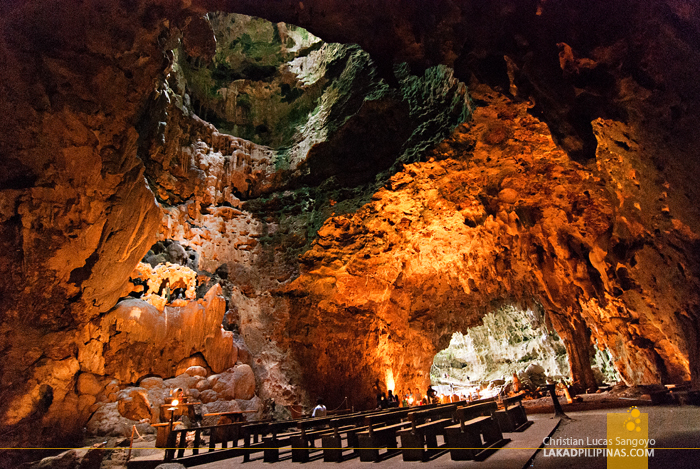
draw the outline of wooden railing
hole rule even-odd
[[[203,432],[209,431],[210,435],[208,447],[208,452],[212,452],[218,449],[228,449],[228,443],[232,441],[232,448],[237,447],[241,431],[242,422],[230,424],[184,429],[172,430],[169,435],[165,455],[165,460],[170,461],[184,457],[187,446],[187,434],[194,432],[194,438],[192,448],[192,455],[198,455],[201,448]],[[221,448],[215,446],[220,443]]]

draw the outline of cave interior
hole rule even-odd
[[[0,152],[4,169],[0,173],[0,294],[0,436],[15,447],[79,442],[85,435],[128,435],[132,426],[149,433],[172,389],[183,388],[211,412],[268,409],[269,403],[307,408],[321,396],[330,407],[373,407],[377,390],[459,386],[487,392],[535,369],[581,393],[618,382],[628,386],[688,385],[700,390],[700,166],[700,79],[700,11],[692,0],[600,1],[357,0],[255,1],[181,0],[4,1],[0,7]]]

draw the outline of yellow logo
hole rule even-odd
[[[627,411],[630,415],[626,420],[625,424],[625,428],[630,432],[641,432],[641,412],[634,406]]]
[[[607,413],[607,469],[648,469],[648,457],[653,454],[653,448],[650,449],[648,431],[648,414],[640,412],[636,407],[632,407],[624,413]]]

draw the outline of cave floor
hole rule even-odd
[[[400,453],[384,459],[376,464],[382,467],[406,467],[509,469],[533,468],[552,469],[586,468],[599,469],[607,468],[607,459],[603,456],[592,457],[580,456],[576,457],[548,454],[540,449],[545,437],[596,440],[607,439],[607,413],[625,413],[628,408],[619,406],[615,409],[599,409],[580,411],[565,410],[570,419],[554,419],[550,404],[550,413],[531,413],[528,408],[528,418],[534,422],[525,432],[504,433],[504,438],[511,439],[504,447],[493,453],[483,461],[452,461],[448,452],[444,452],[427,462],[404,462]],[[649,429],[648,437],[655,440],[653,457],[648,457],[648,468],[671,468],[676,469],[697,468],[700,460],[700,407],[668,405],[661,406],[641,405],[634,402],[642,413],[648,414]],[[263,462],[262,454],[257,454],[250,462],[242,463],[241,457],[198,466],[204,469],[225,469],[236,463],[252,469],[270,468],[271,464]],[[324,463],[321,451],[311,455],[311,460],[302,466],[310,469],[324,467],[355,467],[371,464],[362,462],[356,456],[339,463]],[[299,463],[292,462],[290,450],[280,452],[280,461],[271,466],[279,469],[302,467]],[[136,459],[162,458],[161,450],[142,448],[150,455],[135,453]],[[558,444],[559,447],[578,447],[574,445]]]
[[[549,416],[536,415],[531,418],[534,422],[525,432],[504,433],[504,438],[511,439],[505,446],[491,454],[483,461],[452,461],[448,452],[443,452],[439,455],[426,462],[404,462],[399,452],[376,463],[360,462],[358,457],[349,458],[342,462],[338,463],[324,463],[321,451],[313,454],[310,461],[302,465],[291,461],[291,455],[289,451],[281,453],[279,462],[272,464],[263,462],[261,454],[249,462],[242,465],[251,469],[260,469],[273,467],[281,469],[302,467],[311,469],[315,468],[372,466],[409,468],[414,467],[447,468],[514,469],[521,469],[530,461],[545,437],[551,434],[556,429],[559,419],[554,419]],[[231,466],[231,460],[197,466],[203,469],[223,469]],[[443,444],[442,440],[438,437],[438,443]],[[240,457],[234,460],[240,461]]]
[[[655,440],[653,457],[648,457],[648,469],[672,469],[694,469],[700,466],[700,408],[696,406],[665,406],[638,406],[640,412],[648,414],[648,437]],[[572,420],[562,420],[552,438],[603,439],[607,438],[607,412],[623,413],[624,409],[610,410],[599,409],[580,412],[566,412]],[[548,457],[540,450],[529,467],[540,469],[572,469],[577,468],[604,469],[608,467],[606,457],[557,457]],[[630,468],[642,467],[630,462]]]

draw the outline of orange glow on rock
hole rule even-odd
[[[387,390],[391,390],[393,392],[395,388],[395,383],[393,373],[394,372],[390,369],[386,370],[385,379]]]

